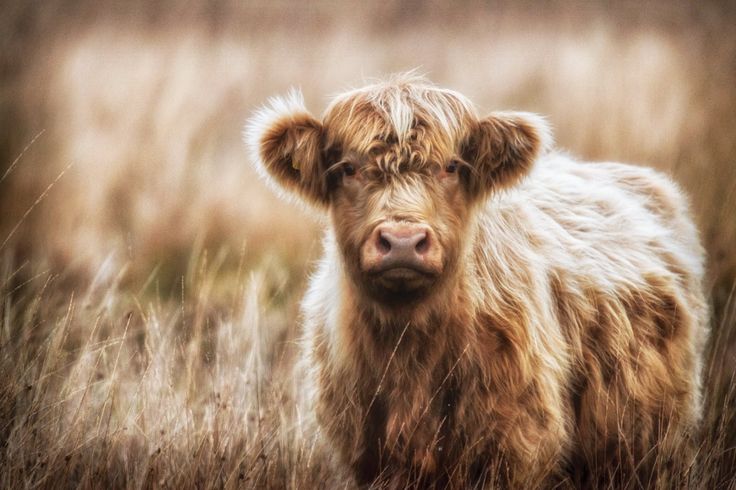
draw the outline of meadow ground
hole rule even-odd
[[[269,96],[299,85],[315,114],[325,108],[328,96],[373,77],[418,67],[437,83],[466,93],[482,111],[519,109],[547,114],[560,147],[587,160],[617,160],[652,166],[670,174],[689,194],[706,249],[714,317],[706,367],[706,418],[699,460],[690,481],[694,488],[736,488],[736,73],[736,8],[725,3],[623,2],[613,11],[603,2],[500,3],[456,2],[317,3],[298,6],[285,2],[215,2],[201,7],[179,1],[125,3],[56,0],[49,2],[5,2],[0,17],[0,475],[0,487],[196,487],[311,488],[331,481],[327,467],[314,455],[287,394],[297,379],[289,373],[298,334],[298,301],[312,263],[319,253],[319,218],[274,197],[252,171],[240,135],[244,119]]]

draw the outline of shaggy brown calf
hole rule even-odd
[[[402,76],[336,97],[320,122],[308,113],[298,93],[273,100],[250,121],[247,135],[258,168],[273,184],[330,215],[323,256],[303,303],[305,347],[300,381],[319,427],[319,436],[359,483],[384,482],[393,487],[408,484],[538,486],[565,480],[577,484],[649,485],[652,478],[684,474],[701,411],[700,376],[703,344],[707,334],[708,310],[702,289],[703,253],[681,192],[666,178],[648,169],[612,163],[582,164],[550,151],[550,131],[542,118],[527,113],[496,113],[480,119],[465,97],[412,76]]]

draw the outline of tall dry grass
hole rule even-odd
[[[584,158],[619,160],[650,165],[669,173],[689,192],[709,255],[709,279],[715,314],[706,373],[707,395],[705,434],[692,486],[732,489],[736,472],[736,350],[736,248],[736,165],[736,40],[734,8],[716,3],[623,3],[614,11],[602,3],[499,4],[386,2],[379,5],[323,2],[310,5],[219,2],[200,7],[174,2],[57,2],[9,2],[1,15],[0,174],[0,487],[310,487],[338,484],[305,437],[288,394],[295,379],[289,373],[298,333],[297,303],[311,262],[319,252],[317,219],[276,199],[253,174],[240,139],[242,120],[269,96],[299,84],[315,113],[325,107],[326,96],[373,76],[420,66],[436,82],[468,94],[484,112],[499,108],[537,111],[549,116],[560,146]]]

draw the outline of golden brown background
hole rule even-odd
[[[733,485],[736,329],[733,293],[736,281],[736,9],[734,2],[483,2],[475,1],[297,2],[75,1],[8,1],[0,7],[0,486],[98,486],[298,487],[326,481],[324,465],[311,459],[310,444],[302,438],[286,394],[294,379],[287,374],[297,330],[297,304],[312,262],[319,255],[318,221],[298,207],[280,201],[255,177],[240,137],[244,119],[269,97],[300,86],[313,113],[320,114],[331,95],[388,73],[417,68],[438,84],[458,90],[476,102],[480,111],[517,109],[547,114],[561,148],[584,159],[625,161],[654,167],[670,174],[687,191],[706,246],[715,319],[705,378],[708,392],[704,465],[696,481],[711,487]]]

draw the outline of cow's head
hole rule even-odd
[[[416,304],[436,292],[451,287],[462,260],[475,209],[492,194],[517,183],[530,169],[541,150],[549,143],[549,132],[542,118],[527,113],[495,113],[483,118],[477,117],[470,102],[458,93],[437,88],[422,79],[403,77],[346,93],[333,100],[321,121],[308,113],[298,92],[273,100],[248,123],[247,136],[258,168],[282,189],[329,213],[346,268],[354,284],[372,300],[389,307]]]

